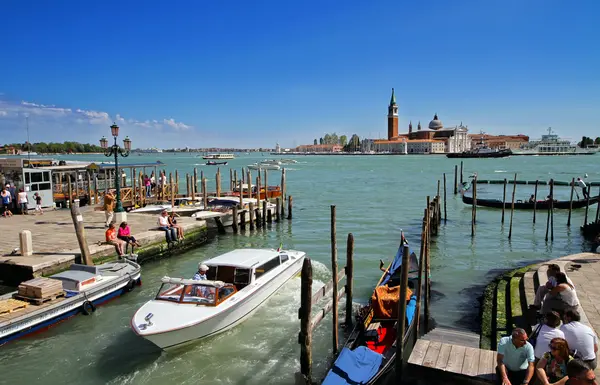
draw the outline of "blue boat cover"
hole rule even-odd
[[[382,355],[371,350],[364,346],[360,346],[353,350],[344,347],[340,353],[332,368],[321,385],[348,385],[363,384],[369,381],[378,371],[381,365],[383,359]]]
[[[403,239],[399,247],[395,257],[390,267],[380,285],[384,285],[391,279],[401,266],[402,262],[403,246],[408,243]],[[409,273],[418,271],[418,263],[417,258],[414,252],[411,251],[409,261]]]
[[[406,311],[407,323],[407,328],[409,324],[410,325],[414,316],[416,308],[416,295],[413,294],[410,298],[409,303],[408,301]]]

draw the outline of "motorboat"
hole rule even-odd
[[[251,170],[280,170],[281,166],[277,164],[263,163],[253,163],[255,164],[248,165],[247,168]]]
[[[229,163],[226,161],[220,161],[222,162],[214,161],[208,161],[207,160],[206,165],[226,165]]]
[[[201,198],[182,197],[174,200],[175,206],[173,206],[169,203],[159,204],[152,204],[148,205],[135,209],[131,210],[130,213],[143,214],[158,214],[165,210],[169,211],[173,210],[180,215],[184,215],[188,216],[204,208]]]
[[[280,164],[294,164],[298,163],[297,160],[291,159],[281,159],[280,162]]]
[[[203,159],[219,160],[226,159],[233,159],[235,158],[233,154],[217,153],[215,154],[210,154],[202,156]]]
[[[62,282],[63,293],[49,300],[42,299],[32,303],[24,302],[21,308],[3,314],[0,318],[0,345],[32,333],[41,331],[50,327],[57,323],[80,313],[88,315],[95,310],[96,306],[130,291],[137,285],[141,283],[141,269],[138,264],[126,259],[115,262],[106,263],[96,266],[90,266],[78,264],[72,264],[68,270],[48,277]],[[0,303],[23,299],[16,291],[0,296]]]
[[[131,321],[132,330],[138,335],[150,341],[163,350],[221,333],[239,324],[250,316],[289,280],[300,272],[306,254],[302,251],[265,249],[237,249],[203,262],[208,267],[207,280],[198,280],[164,277],[155,298],[143,305],[134,315]]]
[[[281,161],[273,159],[266,159],[259,163],[264,164],[268,164],[281,165],[282,163]]]

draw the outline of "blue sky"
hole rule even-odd
[[[73,140],[96,143],[115,119],[136,147],[210,146],[273,147],[276,141],[287,147],[310,142],[327,132],[372,137],[386,134],[386,116],[391,87],[395,87],[399,105],[401,131],[405,131],[409,121],[427,123],[436,112],[445,125],[466,123],[473,132],[540,135],[550,126],[563,136],[577,140],[583,135],[600,136],[597,117],[600,104],[600,26],[597,21],[600,0],[567,2],[558,0],[452,1],[229,1],[104,1],[100,2],[7,0],[0,3],[2,54],[0,61],[0,143],[26,140],[24,115],[28,114],[32,142]]]

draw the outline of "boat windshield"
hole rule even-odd
[[[200,280],[198,284],[190,285],[186,285],[170,283],[163,283],[155,299],[181,303],[191,303],[209,305],[215,305],[215,297],[216,288],[211,285],[203,285]]]

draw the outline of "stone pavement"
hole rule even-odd
[[[74,226],[68,209],[46,210],[43,215],[15,215],[10,218],[0,218],[0,272],[5,265],[16,265],[25,267],[34,273],[61,264],[71,264],[80,253]],[[105,216],[103,211],[94,211],[92,206],[86,206],[81,208],[89,248],[93,257],[97,258],[115,254],[115,247],[108,245],[99,245],[98,242],[105,240]],[[164,232],[156,230],[158,214],[135,214],[127,213],[127,220],[135,237],[143,246],[156,243],[164,242]],[[19,234],[21,230],[30,230],[32,234],[33,256],[21,256],[19,251],[14,256],[11,252],[15,249],[19,249]],[[187,230],[206,226],[205,221],[197,221],[193,218],[187,217],[179,217],[178,222]]]

